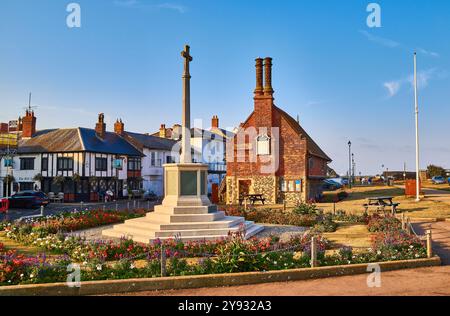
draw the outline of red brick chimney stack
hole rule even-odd
[[[274,97],[273,99],[272,78],[272,58],[268,57],[264,59],[264,66],[261,58],[256,59],[256,70],[257,86],[255,90],[254,103],[255,123],[255,127],[272,127],[272,115],[273,105]],[[265,82],[263,88],[263,65],[264,67],[264,76]]]
[[[264,96],[273,96],[274,91],[272,87],[272,58],[268,57],[267,56],[264,60],[265,74]]]
[[[103,139],[105,135],[106,131],[106,125],[104,122],[104,113],[100,113],[98,117],[98,121],[96,124],[95,130],[96,134],[98,137]]]
[[[124,122],[123,124],[122,119],[117,119],[115,124],[114,125],[114,129],[115,133],[121,136],[123,136],[124,132]]]
[[[263,93],[263,59],[261,58],[257,58],[256,61],[256,87],[254,92],[255,94],[255,96],[264,94]]]
[[[26,115],[22,120],[22,137],[25,138],[32,138],[33,136],[36,132],[36,118],[34,115],[34,111],[30,110],[26,110]]]
[[[219,119],[217,115],[214,115],[212,119],[212,125],[211,123],[212,128],[219,128]]]

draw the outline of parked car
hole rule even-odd
[[[341,186],[348,185],[348,179],[339,177],[340,178],[334,178],[326,179],[334,182],[335,182],[341,185]]]
[[[444,177],[440,176],[436,176],[432,177],[432,180],[431,180],[433,184],[444,184],[446,182]]]
[[[323,181],[323,189],[327,191],[334,191],[338,189],[342,188],[342,185],[339,183],[335,181],[330,179],[327,179]]]
[[[50,202],[48,197],[45,193],[41,192],[33,191],[20,191],[15,194],[9,198],[9,208],[37,208],[41,206],[47,206]]]
[[[158,196],[152,191],[148,190],[146,191],[145,191],[143,195],[143,199],[147,201],[154,201],[158,199]]]

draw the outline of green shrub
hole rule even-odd
[[[331,232],[335,232],[338,226],[338,224],[334,222],[331,215],[327,214],[328,215],[322,216],[318,219],[317,225],[316,223],[312,228],[313,232],[320,233]]]
[[[296,208],[295,207],[293,211],[295,214],[304,215],[317,215],[319,212],[315,204],[309,203],[301,203]]]

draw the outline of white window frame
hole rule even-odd
[[[256,137],[256,152],[258,156],[270,155],[271,150],[271,141],[270,137],[266,134],[263,134]]]

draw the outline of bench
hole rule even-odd
[[[365,209],[365,213],[368,213],[369,209],[376,209],[377,212],[382,211],[384,214],[386,206],[391,208],[391,212],[394,216],[395,215],[397,211],[397,207],[401,204],[399,203],[395,203],[392,201],[393,197],[377,197],[373,198],[368,198],[368,203],[362,204]]]
[[[264,194],[247,194],[249,195],[244,195],[239,198],[239,205],[243,205],[241,204],[246,200],[251,201],[249,202],[253,205],[258,201],[262,203],[262,205],[265,205],[265,200],[266,200],[263,195]]]

